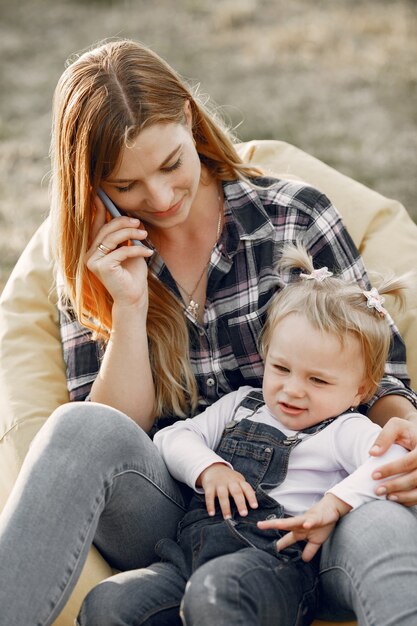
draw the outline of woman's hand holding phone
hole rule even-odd
[[[96,377],[91,390],[91,399],[117,408],[129,416],[147,431],[151,429],[154,419],[155,390],[150,362],[147,329],[148,299],[148,270],[146,260],[153,252],[143,245],[128,245],[129,240],[135,239],[140,243],[147,235],[139,220],[125,216],[118,216],[108,222],[107,210],[102,200],[97,196],[95,200],[96,210],[92,227],[92,242],[87,254],[87,268],[96,275],[113,298],[111,333],[100,368],[100,375]],[[137,371],[141,371],[140,382],[137,376]]]
[[[88,269],[96,275],[110,293],[116,305],[124,306],[147,307],[148,298],[147,279],[147,266],[145,259],[150,257],[154,253],[141,242],[147,235],[146,231],[140,227],[140,220],[126,216],[122,216],[112,202],[112,213],[116,217],[108,222],[106,218],[106,211],[110,211],[110,200],[101,190],[95,201],[96,211],[92,231],[92,243],[87,253],[86,262]],[[127,245],[129,240],[135,245]],[[107,201],[105,206],[103,199]]]

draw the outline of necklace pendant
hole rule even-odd
[[[198,315],[199,304],[192,299],[190,299],[190,301],[186,309],[196,320]]]

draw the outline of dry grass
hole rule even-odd
[[[0,91],[0,291],[20,252],[48,210],[48,152],[51,96],[67,56],[104,38],[116,36],[136,38],[147,43],[194,83],[199,81],[203,92],[211,95],[234,125],[240,138],[280,138],[295,144],[351,176],[404,203],[413,217],[417,219],[417,3],[412,0],[197,0],[134,0],[130,1],[20,0],[13,2],[0,0],[0,54],[1,58]]]

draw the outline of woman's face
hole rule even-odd
[[[167,228],[181,224],[187,217],[200,184],[201,164],[193,139],[191,128],[191,115],[188,107],[185,108],[186,120],[184,124],[176,123],[158,123],[143,129],[131,144],[123,148],[120,162],[108,179],[102,182],[103,189],[120,209],[128,214],[139,218],[146,223],[157,228]]]

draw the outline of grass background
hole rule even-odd
[[[21,251],[48,211],[49,142],[51,101],[54,88],[68,57],[103,39],[111,37],[130,37],[144,42],[164,57],[186,78],[219,105],[240,139],[264,138],[288,141],[384,194],[399,199],[417,221],[417,0],[13,0],[0,1],[0,292]]]

